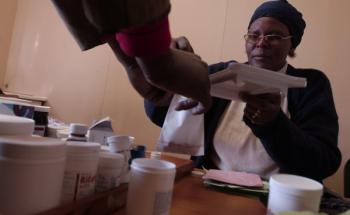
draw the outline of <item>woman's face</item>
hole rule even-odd
[[[270,42],[260,37],[256,42],[246,41],[245,46],[249,64],[259,67],[275,71],[279,70],[285,65],[288,54],[289,53],[293,52],[292,44],[291,39],[283,39],[278,41]],[[277,20],[273,18],[269,17],[263,17],[254,21],[251,25],[248,31],[248,34],[255,34],[260,36],[269,35],[279,35],[285,37],[290,35],[288,28],[284,24]]]

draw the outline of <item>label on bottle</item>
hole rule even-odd
[[[76,200],[84,197],[89,196],[94,194],[95,187],[96,175],[94,172],[85,172],[69,171],[65,171],[63,183],[62,201],[65,202],[75,201]]]
[[[120,174],[118,174],[118,172],[120,173],[121,172],[115,169],[108,169],[106,170],[99,170],[96,179],[96,190],[97,192],[101,192],[109,190],[118,186],[119,186],[120,182]]]
[[[44,136],[45,134],[46,126],[44,125],[35,125],[34,133],[33,134],[41,136]]]

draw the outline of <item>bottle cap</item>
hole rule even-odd
[[[86,134],[88,130],[88,129],[87,125],[83,124],[75,123],[71,123],[69,129],[69,131],[71,134],[86,135]]]

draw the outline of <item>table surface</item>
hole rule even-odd
[[[246,214],[253,215],[266,215],[266,207],[257,199],[240,196],[221,192],[204,187],[201,176],[195,175],[188,175],[175,182],[172,201],[171,210],[170,215],[207,215],[228,215],[226,214],[235,215],[242,215]],[[112,214],[115,215],[125,215],[125,208]]]

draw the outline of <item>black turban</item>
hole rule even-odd
[[[259,18],[264,17],[271,17],[276,19],[281,22],[287,26],[292,36],[292,44],[293,48],[297,47],[301,41],[306,25],[301,13],[294,7],[285,0],[276,0],[272,1],[268,1],[260,5],[255,11],[253,15],[250,20],[248,29],[254,21]]]

